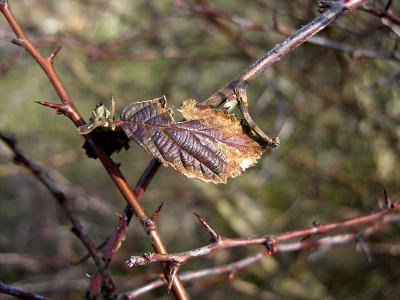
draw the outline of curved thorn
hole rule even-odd
[[[203,226],[204,226],[211,236],[213,241],[217,242],[218,241],[222,238],[221,237],[205,220],[196,213],[193,214],[199,219],[199,220]]]
[[[168,294],[171,289],[176,276],[178,271],[180,267],[180,264],[178,263],[172,263],[171,267],[171,271],[168,280]]]
[[[151,220],[154,222],[156,222],[160,212],[163,206],[164,202],[162,202],[156,210],[151,217]]]
[[[65,113],[67,111],[68,107],[68,105],[62,104],[54,103],[43,101],[34,101],[37,103],[47,107],[55,109],[60,112]]]
[[[48,57],[48,59],[53,65],[53,60],[57,54],[58,54],[62,47],[58,47],[54,49]]]

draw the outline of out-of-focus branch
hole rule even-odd
[[[125,264],[130,267],[142,265],[158,261],[166,261],[173,262],[180,266],[193,258],[206,255],[217,250],[229,248],[253,245],[262,245],[266,246],[271,255],[278,251],[277,244],[292,239],[313,236],[313,235],[363,224],[380,219],[384,224],[384,216],[392,212],[396,212],[400,211],[400,205],[397,203],[391,203],[387,197],[387,208],[382,210],[365,215],[343,220],[323,224],[319,224],[308,228],[282,233],[260,237],[244,238],[228,238],[217,234],[215,230],[200,217],[199,218],[202,223],[210,234],[214,242],[206,246],[186,252],[171,254],[144,253],[142,256],[132,256]],[[322,240],[318,241],[303,241],[295,244],[293,250],[297,250],[302,248],[306,248],[324,243],[334,243],[328,237],[327,241]],[[346,237],[345,240],[355,238],[351,234],[350,237]],[[377,222],[373,227],[379,226]],[[281,245],[280,252],[283,249]],[[341,239],[345,239],[342,235]]]
[[[213,10],[208,7],[197,5],[191,5],[181,0],[175,1],[175,5],[197,15],[203,15],[209,18],[226,20],[240,27],[241,30],[253,30],[271,32],[286,35],[290,35],[294,34],[294,31],[283,27],[280,24],[278,18],[274,18],[274,25],[270,26],[265,24],[256,23],[250,20],[248,20],[236,15],[232,15],[222,10]],[[394,51],[390,52],[378,50],[357,48],[325,37],[313,36],[308,39],[305,42],[336,50],[350,54],[355,58],[379,58],[400,61],[400,51]],[[362,9],[366,10],[370,9],[369,5],[364,5]],[[380,9],[378,13],[383,13]]]
[[[47,298],[42,297],[29,292],[24,291],[7,285],[0,281],[0,293],[1,293],[13,296],[20,299],[33,300],[47,300]]]
[[[210,14],[205,14],[206,19],[222,32],[240,49],[245,56],[252,57],[254,52],[252,48],[242,39],[241,35],[234,32],[217,18],[214,15]],[[201,9],[202,10],[206,11],[210,11],[209,4],[207,0],[196,0],[196,1]],[[182,1],[176,1],[176,5],[180,5],[180,2],[187,4]]]
[[[120,44],[128,41],[138,35],[151,30],[158,26],[163,24],[175,16],[175,15],[167,12],[166,16],[162,16],[145,25],[141,26],[130,31],[124,34],[117,39],[110,41],[99,47],[94,50],[89,56],[90,59],[95,59],[99,57],[103,56],[108,53],[111,49]]]
[[[390,29],[393,33],[400,37],[400,16],[396,15],[390,8],[392,2],[393,1],[389,0],[384,8],[379,8],[373,5],[365,4],[361,7],[362,10],[379,17],[383,25]]]
[[[50,103],[46,102],[40,102],[44,105],[53,108],[69,117],[78,128],[86,123],[83,119],[73,103],[66,90],[60,80],[53,66],[53,60],[61,48],[56,49],[47,57],[43,56],[38,50],[30,41],[17,21],[11,11],[8,0],[0,0],[0,9],[9,24],[13,30],[17,38],[12,42],[24,48],[38,63],[42,68],[49,79],[60,98],[61,104]],[[147,223],[149,218],[130,187],[120,170],[118,165],[110,158],[94,140],[90,134],[84,136],[97,155],[105,168],[116,185],[137,216],[151,241],[154,250],[159,253],[167,253],[166,247],[163,243],[156,227],[149,230]],[[190,299],[178,277],[173,282],[172,288],[177,299]],[[168,278],[169,270],[166,265],[162,264],[164,273]],[[105,286],[106,292],[114,292],[114,286]]]
[[[76,214],[69,200],[61,190],[59,190],[43,168],[38,164],[29,159],[29,158],[18,149],[15,139],[7,137],[0,132],[0,138],[10,148],[14,155],[14,162],[21,164],[26,168],[47,188],[63,209],[73,226],[72,231],[82,242],[87,249],[90,255],[93,259],[99,270],[103,279],[109,287],[115,287],[106,269],[104,262],[98,254],[94,244],[85,231],[83,226]]]

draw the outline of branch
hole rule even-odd
[[[35,300],[47,300],[47,298],[42,297],[29,292],[24,291],[7,285],[0,281],[0,293],[10,295],[16,297],[20,299]]]
[[[127,204],[123,212],[119,217],[119,221],[112,235],[107,244],[106,249],[103,254],[103,259],[105,262],[105,267],[108,267],[115,252],[117,251],[125,237],[127,227],[133,215],[133,209]],[[153,177],[160,166],[160,164],[157,160],[153,159],[148,166],[142,175],[138,182],[134,191],[138,201],[140,201],[148,185]],[[100,287],[101,281],[101,277],[99,272],[96,272],[92,278],[91,283],[89,290],[91,294],[96,294]]]
[[[394,222],[400,222],[400,215],[386,215],[376,222],[367,227],[363,230],[357,233],[346,234],[342,234],[331,236],[309,241],[303,241],[283,244],[274,246],[276,253],[296,251],[319,246],[330,246],[347,244],[360,239],[360,237],[368,237],[378,230],[382,225]],[[228,273],[229,275],[229,279],[233,279],[235,274],[237,271],[257,262],[266,256],[271,255],[271,251],[267,250],[229,264],[224,265],[191,272],[184,272],[180,274],[180,279],[184,282],[188,282],[202,278]],[[167,283],[165,279],[160,278],[132,291],[118,295],[117,299],[135,299],[139,296],[159,287],[165,286]]]
[[[387,208],[382,210],[365,215],[339,221],[317,225],[303,229],[283,233],[279,234],[260,237],[246,238],[229,238],[216,234],[215,230],[211,229],[211,226],[201,219],[203,225],[211,235],[215,242],[200,248],[180,253],[170,254],[145,253],[141,256],[133,256],[125,263],[129,267],[143,265],[158,261],[171,262],[181,265],[194,258],[206,255],[217,250],[253,245],[264,245],[271,254],[282,250],[284,246],[277,247],[277,244],[296,238],[307,237],[317,234],[328,232],[333,230],[345,228],[363,224],[373,221],[381,219],[379,223],[373,225],[374,228],[384,222],[383,217],[392,212],[400,212],[400,205],[397,203],[391,203],[387,201]],[[324,243],[332,243],[332,240],[325,241],[322,239],[315,241],[303,241],[295,243],[292,250],[297,250],[303,248],[307,248]],[[351,235],[345,239],[353,239],[356,237]],[[219,238],[215,239],[216,235]]]
[[[15,139],[6,136],[0,133],[0,138],[10,148],[14,155],[14,162],[22,165],[30,171],[49,191],[58,202],[63,209],[73,226],[72,231],[82,242],[87,249],[90,255],[93,259],[98,268],[101,275],[106,285],[115,290],[115,287],[103,261],[98,254],[94,244],[85,231],[83,226],[76,214],[69,200],[61,190],[59,190],[55,184],[42,167],[38,164],[32,161],[17,148]]]
[[[286,40],[280,44],[239,75],[229,84],[223,89],[219,91],[222,91],[227,88],[231,91],[227,94],[218,92],[202,103],[203,105],[214,106],[219,105],[226,97],[233,95],[235,87],[238,82],[238,78],[244,78],[244,75],[253,73],[258,70],[260,74],[270,65],[277,61],[283,56],[301,44],[305,40],[332,22],[345,11],[353,8],[357,5],[361,5],[363,1],[350,1],[343,5],[329,9],[322,15],[298,31]],[[125,215],[126,209],[120,219],[120,221],[114,232],[114,239],[111,239],[107,248],[109,249],[109,253],[116,251],[116,247],[124,236],[125,234],[125,229],[129,222]],[[275,55],[272,59],[268,59],[268,54],[274,54],[279,46],[281,50],[280,56]],[[271,145],[276,146],[279,142],[279,140],[273,140],[269,140]],[[286,42],[289,40],[293,45],[289,47],[290,43]],[[213,101],[218,98],[218,104]],[[94,284],[96,275],[91,283]],[[94,290],[95,288],[91,286],[91,290]],[[264,68],[262,66],[264,60]],[[253,128],[257,125],[253,122],[252,122],[255,126]],[[148,169],[152,169],[149,165]],[[332,13],[331,10],[335,10]]]
[[[53,60],[58,51],[54,51],[49,57],[44,57],[30,41],[15,18],[11,11],[8,0],[0,0],[0,9],[10,25],[17,37],[13,42],[19,46],[23,47],[38,63],[42,68],[58,94],[63,105],[62,112],[71,119],[76,126],[79,127],[86,124],[77,110],[57,75],[53,66]],[[100,146],[96,144],[91,135],[87,134],[85,138],[98,156],[103,165],[122,194],[145,229],[151,241],[152,246],[157,253],[167,253],[166,248],[162,241],[157,229],[148,231],[145,223],[148,217],[142,206],[137,199],[120,170],[117,164],[113,162],[111,158],[103,152]],[[178,276],[174,281],[172,288],[176,298],[181,299],[189,299],[189,298]],[[163,270],[167,278],[169,271],[163,263]],[[107,293],[114,290],[110,287],[106,288]]]
[[[247,69],[240,74],[229,84],[206,100],[203,105],[216,106],[225,99],[237,92],[243,92],[249,82],[254,79],[268,68],[272,64],[299,45],[305,40],[329,24],[346,11],[363,4],[365,0],[341,0],[336,2],[333,6],[327,9],[325,13],[298,31],[292,36],[272,50]],[[0,1],[0,9],[4,15],[17,36],[14,43],[25,48],[37,61],[43,69],[59,95],[61,101],[64,106],[59,107],[61,112],[67,115],[74,123],[78,127],[85,124],[81,116],[74,106],[72,102],[56,74],[52,64],[52,61],[57,51],[48,57],[43,57],[28,39],[15,19],[10,10],[8,1]],[[130,188],[123,176],[118,167],[103,151],[93,140],[90,135],[86,135],[85,137],[96,153],[113,180],[141,222],[144,228],[148,229],[146,223],[149,219],[139,202],[135,194]],[[153,230],[146,230],[152,241],[153,246],[157,253],[166,253],[166,249],[161,240],[156,228]],[[174,281],[173,289],[178,298],[183,298],[187,297],[182,285],[178,277]],[[165,274],[168,273],[165,267],[164,269]]]
[[[360,6],[366,2],[366,0],[342,0],[338,1],[327,1],[331,5],[318,17],[297,31],[282,42],[278,44],[248,68],[244,70],[229,83],[224,87],[212,95],[201,104],[208,106],[215,107],[221,104],[226,99],[239,91],[245,94],[246,89],[248,84],[255,79],[261,74],[270,66],[281,59],[284,56],[300,45],[312,36],[324,28],[346,12]]]

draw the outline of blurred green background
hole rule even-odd
[[[209,242],[209,237],[192,213],[197,212],[221,234],[231,237],[257,236],[308,227],[313,221],[328,222],[367,213],[376,209],[384,186],[394,201],[399,200],[400,118],[400,60],[386,57],[358,58],[338,50],[306,43],[282,59],[251,84],[248,92],[250,111],[257,124],[272,136],[279,135],[282,146],[263,155],[259,163],[239,178],[229,180],[228,184],[215,186],[187,178],[171,169],[161,168],[153,180],[143,198],[143,205],[149,214],[164,200],[158,228],[169,252],[179,252],[202,246]],[[203,100],[232,80],[236,75],[284,38],[279,32],[247,30],[222,19],[222,28],[203,16],[178,7],[171,1],[101,1],[49,0],[45,1],[11,1],[13,12],[35,44],[45,55],[58,46],[64,47],[55,60],[55,68],[79,111],[88,119],[95,105],[101,102],[108,104],[110,91],[116,96],[118,113],[130,102],[156,98],[164,94],[175,111],[186,98]],[[83,140],[70,120],[36,104],[35,100],[58,102],[58,97],[41,69],[25,51],[9,42],[14,37],[3,16],[0,20],[0,96],[1,100],[0,131],[17,137],[19,147],[32,159],[46,167],[52,177],[72,201],[93,240],[97,245],[110,235],[126,203],[99,162],[84,156]],[[189,294],[195,299],[218,299],[222,297],[242,299],[400,299],[400,241],[398,222],[384,227],[367,241],[373,257],[372,263],[352,244],[321,250],[315,249],[279,254],[276,259],[267,258],[237,273],[234,280],[228,280],[226,274],[187,284]],[[10,284],[56,299],[81,299],[89,283],[87,276],[96,270],[91,260],[75,267],[68,264],[84,256],[86,251],[71,232],[69,223],[51,195],[24,169],[13,164],[10,151],[0,143],[0,279]],[[210,7],[254,22],[272,25],[274,16],[284,28],[295,30],[318,16],[316,1],[257,1],[221,0],[211,2]],[[360,9],[341,18],[318,35],[352,47],[391,53],[400,38],[382,24],[379,18]],[[126,270],[122,264],[131,255],[153,250],[138,221],[134,220],[128,230],[127,238],[111,264],[111,272],[120,292],[138,288],[161,271],[157,264]],[[143,150],[131,142],[131,149],[112,155],[133,187],[150,160]],[[196,270],[228,263],[261,251],[261,246],[218,251],[190,262],[181,271]],[[166,289],[162,288],[140,297],[144,299],[166,298]],[[116,46],[94,58],[95,51],[108,41],[116,41]],[[392,10],[400,16],[400,3],[393,0]],[[374,1],[378,7],[384,7],[385,1]]]

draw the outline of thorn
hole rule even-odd
[[[48,57],[48,59],[53,65],[53,60],[57,54],[58,54],[62,47],[58,47],[54,49]]]
[[[198,218],[201,223],[206,229],[209,233],[211,235],[212,239],[213,242],[217,242],[221,240],[221,236],[218,234],[216,232],[205,220],[196,213],[193,214]]]
[[[158,208],[156,210],[151,217],[151,219],[154,223],[156,222],[160,212],[163,206],[164,202],[162,202]]]
[[[68,106],[64,104],[60,104],[54,103],[43,101],[34,101],[37,103],[50,108],[56,109],[58,114],[65,114]]]
[[[171,263],[171,269],[170,273],[168,277],[168,293],[170,292],[174,281],[177,273],[180,267],[180,264],[175,262]]]

